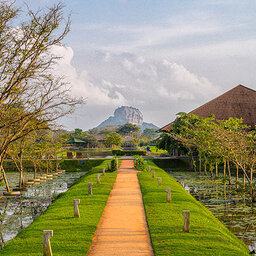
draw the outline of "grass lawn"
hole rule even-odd
[[[95,167],[85,175],[74,185],[66,192],[60,195],[58,199],[47,209],[45,213],[35,219],[35,220],[29,227],[25,229],[14,239],[6,244],[6,246],[0,252],[1,255],[14,255],[16,256],[43,255],[43,230],[53,230],[53,236],[51,240],[53,255],[72,256],[86,255],[92,241],[92,238],[102,214],[110,192],[114,183],[116,177],[116,173],[106,173],[106,176],[101,176],[101,184],[97,184],[97,174],[95,173],[101,172],[102,168],[107,166],[107,161],[103,161],[99,166]],[[81,218],[73,218],[73,199],[80,199],[79,209]],[[88,196],[88,182],[93,182],[93,196]]]
[[[149,161],[152,169],[155,170],[156,177],[154,180],[150,172],[142,172],[138,174],[149,228],[153,247],[155,255],[172,255],[179,256],[191,255],[227,256],[225,255],[236,256],[249,255],[249,250],[245,244],[237,238],[223,225],[213,215],[208,209],[198,202],[173,178],[164,171]],[[183,233],[184,218],[182,214],[182,210],[190,210],[190,233]],[[165,188],[170,187],[171,189],[172,203],[166,203],[166,195]],[[157,177],[162,177],[162,185],[158,188],[157,181]]]
[[[168,154],[168,151],[167,150],[159,149],[155,146],[150,146],[150,154],[154,155],[167,154]],[[142,148],[143,150],[147,150],[147,146],[143,146]]]

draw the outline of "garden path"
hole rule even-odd
[[[130,256],[128,255],[137,256],[141,255],[148,256],[153,256],[153,251],[148,230],[139,182],[137,176],[138,171],[134,169],[133,160],[122,160],[113,189],[112,190],[100,221],[94,236],[91,247],[88,253],[89,256],[105,256],[109,255],[114,256],[116,255],[121,256]]]

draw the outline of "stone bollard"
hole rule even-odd
[[[183,213],[182,213],[185,218],[184,221],[184,225],[183,232],[189,232],[190,228],[190,211],[188,210],[183,210]]]
[[[97,174],[97,184],[100,184],[100,175],[102,174]]]
[[[50,239],[53,235],[53,230],[43,230],[43,256],[52,256],[52,251],[50,241]]]
[[[88,195],[93,195],[93,193],[92,188],[93,184],[94,183],[90,182],[88,184]]]
[[[160,177],[156,179],[158,180],[158,186],[161,186],[162,182],[162,178]]]
[[[108,171],[110,171],[110,163],[108,163]]]
[[[171,192],[170,188],[165,188],[165,192],[167,192],[167,203],[170,203],[171,201]]]
[[[80,218],[80,215],[78,205],[80,203],[80,199],[74,199],[74,217],[76,218]]]
[[[151,172],[151,166],[148,166],[148,171]]]
[[[103,168],[102,171],[102,175],[105,176],[105,168]]]
[[[150,171],[152,172],[152,178],[155,178],[155,171],[154,170]]]

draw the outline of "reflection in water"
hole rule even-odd
[[[190,172],[180,172],[170,171],[170,174],[180,182],[185,189],[199,201],[203,203],[209,210],[239,238],[245,242],[249,247],[250,250],[256,250],[256,226],[255,228],[256,215],[253,209],[255,205],[252,208],[250,197],[245,195],[243,191],[237,191],[234,179],[233,185],[223,184],[221,180],[206,179],[206,177]]]
[[[58,194],[67,191],[70,186],[79,178],[85,173],[83,172],[79,172],[75,173],[70,173],[62,174],[49,180],[34,185],[28,188],[28,190],[23,192],[21,196],[13,197],[7,197],[2,195],[5,190],[5,186],[0,184],[0,247],[3,247],[5,242],[14,238],[22,229],[26,227],[33,222],[34,217],[39,215],[46,210],[47,207],[51,204]],[[18,182],[18,173],[7,173],[7,177],[11,188],[17,186]],[[28,173],[28,179],[33,179],[33,173]]]

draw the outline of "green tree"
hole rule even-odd
[[[121,133],[120,134],[125,136],[128,135],[133,136],[135,133],[140,131],[140,128],[137,126],[130,123],[126,123],[117,130],[117,133]]]
[[[172,155],[173,151],[177,149],[178,150],[184,153],[187,153],[187,149],[183,146],[183,144],[173,138],[169,135],[165,133],[162,133],[159,138],[156,140],[156,144],[157,148],[165,150],[167,150],[170,155]]]
[[[156,130],[151,128],[146,128],[143,132],[143,134],[142,135],[149,139],[150,140],[151,140],[157,136]]]
[[[122,142],[121,143],[121,138],[120,134],[116,133],[111,133],[113,134],[108,134],[106,137],[105,144],[107,147],[120,146]]]
[[[79,128],[75,128],[74,134],[75,138],[76,136],[77,138],[82,136],[83,134],[83,130]]]

